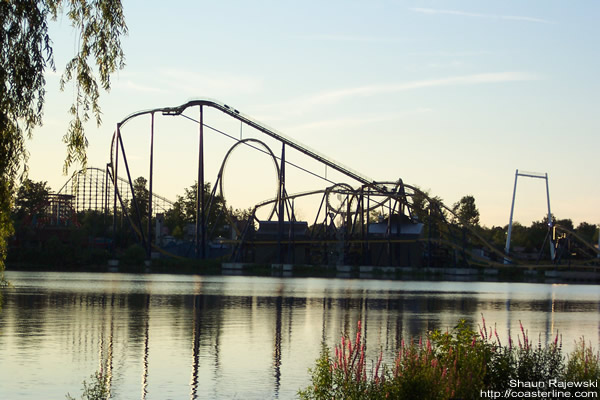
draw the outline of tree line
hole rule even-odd
[[[424,224],[424,237],[434,239],[448,235],[448,231],[468,228],[474,233],[499,251],[503,252],[506,241],[508,226],[485,226],[480,223],[480,213],[473,195],[464,196],[450,207],[445,206],[440,198],[431,196],[427,192],[416,191],[412,198],[412,212],[415,218]],[[146,178],[138,177],[132,185],[137,204],[131,198],[126,205],[126,213],[118,210],[116,232],[112,231],[113,214],[105,215],[100,211],[88,210],[77,213],[76,218],[80,233],[59,237],[63,243],[75,243],[81,246],[104,236],[105,250],[114,247],[123,250],[135,245],[140,241],[125,214],[135,218],[139,215],[138,226],[147,238],[149,193]],[[46,182],[36,182],[26,179],[19,188],[15,197],[12,218],[17,233],[16,237],[26,240],[34,238],[33,220],[43,218],[50,189]],[[194,237],[197,214],[198,183],[194,183],[185,189],[183,194],[178,196],[171,208],[164,213],[162,226],[167,229],[159,235],[167,235],[176,240],[190,240]],[[207,240],[213,240],[219,237],[229,238],[232,231],[232,224],[244,225],[251,215],[251,210],[238,210],[228,209],[225,200],[219,195],[212,195],[212,183],[205,183],[202,191],[206,208]],[[520,253],[539,253],[541,258],[548,258],[547,243],[556,234],[548,224],[546,215],[539,220],[532,222],[529,227],[514,221],[511,238],[511,251],[515,250]],[[571,219],[560,219],[552,216],[552,226],[558,225],[576,234],[581,239],[592,245],[598,241],[598,230],[596,225],[584,221],[575,226]],[[470,235],[466,240],[469,247],[483,245]],[[370,219],[375,222],[380,216],[372,215]],[[57,238],[52,238],[54,248],[57,244]],[[154,219],[151,224],[152,230],[156,226]],[[36,243],[39,248],[45,244]]]

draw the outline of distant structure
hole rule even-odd
[[[111,174],[110,168],[101,169],[96,167],[88,167],[88,168],[77,171],[68,179],[58,192],[59,195],[65,195],[73,197],[71,201],[73,210],[77,212],[92,210],[107,213],[113,202],[115,180]],[[116,184],[118,188],[117,192],[124,204],[128,204],[132,198],[132,186],[129,185],[129,181],[119,176],[116,180]],[[166,198],[153,192],[152,199],[154,215],[157,213],[164,213],[173,206],[173,202]]]
[[[203,259],[216,257],[236,263],[252,263],[282,266],[292,264],[339,266],[398,267],[450,267],[469,265],[486,266],[514,262],[510,254],[510,240],[518,176],[545,179],[548,203],[548,225],[552,227],[547,174],[516,172],[510,220],[505,251],[499,246],[490,245],[481,233],[438,199],[430,197],[417,187],[405,184],[402,180],[373,180],[257,121],[224,103],[209,99],[197,99],[175,107],[165,107],[135,112],[117,123],[111,142],[109,163],[102,173],[98,170],[77,179],[78,190],[69,194],[84,193],[74,201],[77,207],[93,208],[99,203],[108,215],[112,213],[114,233],[118,215],[125,216],[146,252],[148,260],[157,253],[172,255],[165,247],[186,247],[185,255]],[[154,139],[156,126],[165,127],[164,119],[179,118],[192,122],[197,130],[197,159],[197,191],[195,209],[195,225],[185,227],[184,243],[170,235],[163,237],[157,232],[162,226],[152,219],[168,211],[169,203],[154,194],[154,156],[155,150]],[[228,202],[223,189],[224,173],[228,160],[235,149],[242,146],[261,152],[273,162],[276,174],[276,192],[273,197],[253,205],[241,217],[225,207],[217,218],[231,229],[230,234],[217,233],[214,211],[217,201]],[[127,123],[138,118],[147,120],[147,143],[139,143],[140,124],[136,123],[136,146],[149,145],[148,159],[137,158],[136,170],[147,169],[148,195],[153,201],[137,203],[123,136],[128,134]],[[211,152],[211,160],[215,155],[212,149],[205,149],[205,134],[209,131],[234,142],[223,156],[220,168],[212,168],[217,174],[210,196],[202,195],[206,180],[205,152]],[[309,174],[319,182],[314,189],[298,193],[289,193],[289,168]],[[301,212],[316,216],[312,222],[297,219],[296,202],[312,196],[315,200],[303,203],[319,204],[318,209]],[[239,124],[239,133],[231,134],[207,121],[209,116],[230,129]],[[104,194],[88,195],[94,187],[104,188]],[[551,240],[550,247],[552,261],[556,258],[554,244]],[[257,183],[264,181],[264,176],[254,176]],[[141,210],[137,204],[144,204],[147,209]],[[161,123],[154,125],[157,118],[162,118]],[[327,170],[335,170],[336,174],[327,174]],[[304,157],[307,163],[295,161]],[[287,159],[290,151],[294,162]],[[169,134],[169,140],[177,140]]]
[[[548,173],[521,172],[517,169],[515,173],[515,180],[510,215],[505,249],[505,253],[507,257],[509,256],[510,252],[511,235],[512,231],[513,217],[516,195],[518,177],[524,177],[545,180],[546,185],[547,205],[547,220],[549,231],[551,231],[553,225],[550,204],[548,177]],[[555,261],[555,247],[551,238],[549,242],[551,260]],[[508,258],[504,258],[505,265],[510,263]]]
[[[224,103],[208,99],[191,100],[181,106],[159,108],[133,113],[118,123],[111,144],[111,156],[107,174],[112,177],[112,209],[116,211],[118,205],[124,206],[121,182],[114,178],[124,167],[128,177],[125,186],[133,187],[126,151],[122,138],[126,133],[125,125],[133,119],[144,117],[149,119],[148,142],[150,146],[148,165],[149,194],[153,196],[155,118],[160,117],[182,117],[198,125],[198,188],[204,188],[205,178],[204,136],[207,129],[226,137],[235,142],[224,156],[210,199],[198,194],[196,208],[195,255],[198,259],[210,257],[209,251],[215,240],[228,243],[231,249],[231,260],[236,262],[333,264],[360,263],[387,265],[421,265],[422,253],[420,242],[425,226],[417,217],[411,200],[414,195],[421,199],[423,208],[440,206],[429,202],[429,198],[416,188],[405,184],[401,180],[380,182],[367,177],[277,131],[266,126]],[[234,231],[233,239],[213,238],[207,218],[216,195],[225,198],[223,191],[223,173],[229,157],[237,146],[246,146],[266,154],[275,164],[278,190],[274,198],[255,205],[246,223],[240,223],[227,211],[224,216]],[[327,186],[303,193],[288,194],[286,168],[295,168],[321,179]],[[141,214],[154,215],[155,203],[151,202],[143,213],[138,210],[128,216],[150,259],[152,248],[156,246],[151,221],[142,222]],[[290,148],[309,159],[337,172],[354,184],[339,182],[290,162],[285,157]],[[205,120],[207,109],[215,110],[240,122],[240,138],[206,124]],[[296,220],[295,201],[306,196],[321,196],[320,206],[313,224]],[[256,213],[260,210],[269,210],[267,220],[259,220]],[[372,212],[379,212],[383,218],[375,223],[369,219]],[[280,147],[280,152],[274,151],[261,137],[266,138]],[[257,136],[241,138],[244,127]],[[193,109],[198,117],[188,115]]]

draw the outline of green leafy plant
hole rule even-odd
[[[360,320],[354,342],[348,336],[343,336],[340,345],[335,346],[335,357],[331,357],[329,349],[324,345],[315,369],[311,370],[312,376],[312,385],[305,390],[298,391],[301,399],[330,399],[334,398],[347,399],[378,399],[384,388],[384,370],[380,369],[381,361],[381,356],[372,372],[367,379],[365,352],[365,346],[362,340],[361,325]]]
[[[594,353],[591,344],[587,345],[583,337],[576,344],[576,348],[569,356],[565,370],[564,381],[569,382],[600,382],[600,353],[598,352]],[[600,397],[600,389],[597,383],[595,388],[592,387],[585,390],[587,391],[596,393],[595,398]],[[574,387],[570,390],[574,394],[575,391],[579,391],[582,389]]]
[[[107,400],[110,396],[109,383],[108,376],[100,371],[90,376],[92,382],[83,381],[83,392],[81,396],[81,400]],[[77,400],[69,394],[65,395],[67,400]]]
[[[548,345],[542,345],[541,340],[534,346],[522,324],[515,346],[509,334],[508,345],[502,345],[496,329],[488,327],[482,315],[482,323],[477,334],[464,320],[460,320],[454,328],[445,332],[433,331],[417,341],[406,342],[402,339],[392,370],[382,363],[382,353],[373,365],[371,371],[367,371],[365,357],[365,345],[362,338],[360,321],[354,342],[346,336],[342,336],[341,343],[335,347],[335,355],[331,355],[328,348],[324,346],[315,368],[311,370],[311,385],[298,393],[302,399],[454,399],[479,399],[482,392],[490,390],[502,392],[510,387],[511,382],[547,382],[551,380],[588,383],[594,391],[600,378],[599,356],[582,339],[566,364],[559,335]],[[537,388],[523,388],[522,393],[530,390],[537,391]],[[581,385],[571,390],[581,390]]]

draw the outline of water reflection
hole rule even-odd
[[[489,325],[496,325],[502,341],[506,341],[508,330],[516,334],[521,320],[534,340],[552,341],[557,330],[562,333],[566,348],[572,348],[572,341],[583,334],[597,347],[600,342],[600,295],[594,287],[572,286],[427,282],[405,282],[227,277],[200,277],[94,274],[13,274],[9,277],[16,287],[5,291],[4,311],[0,315],[0,397],[20,399],[45,397],[62,399],[67,392],[75,393],[92,372],[101,369],[108,377],[111,395],[113,399],[212,398],[293,398],[298,389],[308,384],[307,370],[318,356],[322,344],[333,346],[343,332],[353,334],[358,320],[362,320],[368,359],[375,359],[381,350],[391,359],[402,341],[435,329],[451,329],[461,317],[476,327],[483,313]]]

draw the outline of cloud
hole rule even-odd
[[[469,12],[452,10],[437,9],[425,8],[410,8],[412,11],[425,14],[440,14],[460,16],[479,18],[487,18],[494,19],[511,20],[520,21],[550,24],[554,22],[547,20],[539,18],[523,16],[502,15],[486,14]]]
[[[167,91],[163,89],[156,87],[145,85],[140,84],[132,81],[133,80],[128,80],[124,82],[119,82],[115,85],[123,89],[137,92],[146,93],[167,93]]]
[[[417,114],[428,113],[433,110],[425,107],[393,113],[373,115],[369,115],[362,117],[352,117],[320,120],[293,126],[287,128],[286,131],[290,132],[301,131],[310,131],[328,129],[334,129],[352,127],[360,125],[367,125],[376,123],[393,121],[406,116]]]
[[[468,85],[517,81],[522,81],[540,79],[536,75],[520,72],[502,72],[498,73],[485,73],[436,79],[415,81],[395,84],[389,84],[369,85],[331,91],[320,93],[305,100],[315,105],[335,103],[350,97],[362,97],[393,93],[423,88],[459,85]]]
[[[395,37],[371,36],[348,35],[332,34],[316,34],[312,35],[306,35],[298,36],[299,39],[321,41],[345,42],[349,42],[380,43],[391,43],[402,42],[407,41],[407,39]]]
[[[284,100],[280,100],[275,103],[259,104],[253,104],[251,113],[259,120],[271,123],[288,120],[293,117],[304,116],[313,108],[333,105],[348,99],[398,93],[405,91],[447,86],[476,85],[490,83],[496,83],[537,80],[541,79],[538,75],[522,72],[500,72],[496,73],[484,73],[435,79],[395,83],[367,85],[327,91]]]
[[[175,69],[167,69],[160,72],[159,76],[171,90],[180,93],[185,93],[192,96],[200,96],[217,97],[222,94],[241,93],[256,93],[262,88],[262,82],[259,78],[237,75],[231,75],[220,73],[211,73],[201,74],[194,71]]]

